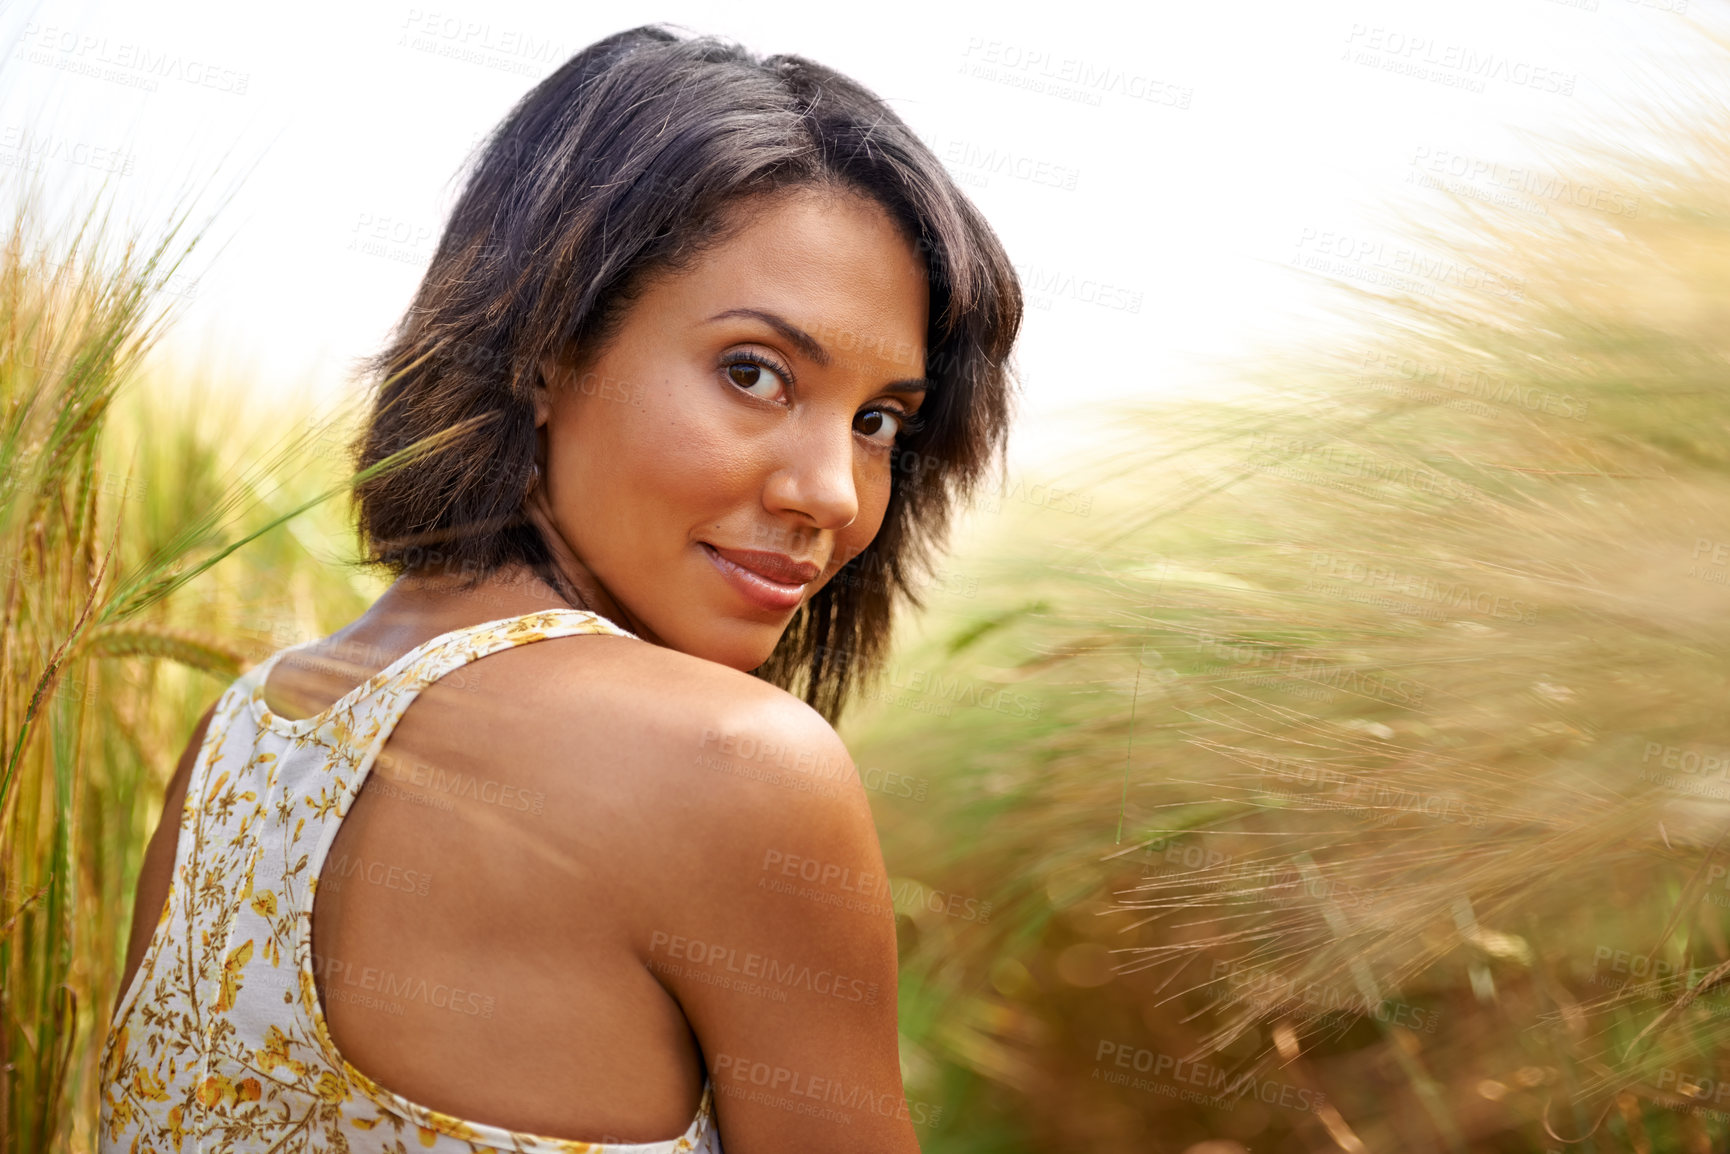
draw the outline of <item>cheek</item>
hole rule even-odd
[[[760,483],[766,439],[756,436],[699,384],[671,385],[653,395],[633,424],[639,474],[657,490],[648,496],[671,505],[689,518],[718,518],[741,502],[755,498]]]
[[[571,516],[595,531],[581,534],[592,548],[614,543],[667,543],[669,529],[682,536],[706,521],[714,521],[748,495],[756,472],[749,441],[704,407],[690,389],[671,384],[646,390],[641,405],[586,398],[569,410],[555,429],[559,448],[570,460],[572,484],[556,497]]]

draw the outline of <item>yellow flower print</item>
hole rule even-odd
[[[320,1016],[315,980],[312,975],[303,969],[299,972],[302,1006],[309,1017]]]
[[[234,1092],[233,1081],[224,1075],[214,1074],[206,1077],[197,1089],[196,1096],[198,1102],[208,1108],[212,1108],[231,1098]]]
[[[138,1097],[159,1101],[167,1101],[168,1097],[165,1085],[159,1076],[150,1069],[141,1066],[135,1071],[132,1090]]]
[[[265,1046],[256,1050],[254,1054],[254,1061],[264,1072],[270,1073],[279,1065],[285,1066],[297,1076],[305,1075],[307,1068],[306,1064],[290,1057],[288,1050],[288,1040],[281,1028],[273,1024],[268,1029]]]
[[[132,1123],[132,1106],[129,1098],[123,1096],[116,1100],[109,1097],[109,1134],[111,1139],[116,1138]]]
[[[196,1096],[198,1101],[208,1108],[225,1104],[231,1106],[260,1100],[262,1088],[257,1078],[248,1076],[237,1083],[225,1075],[215,1074],[206,1077],[199,1087]]]
[[[229,778],[229,772],[225,770],[221,773],[217,779],[207,790],[204,800],[207,806],[217,795]]]
[[[309,795],[305,798],[308,805],[313,808],[315,816],[322,820],[328,818],[332,812],[337,810],[341,800],[340,793],[332,793],[329,789],[321,788],[319,798],[315,799]]]
[[[123,1024],[113,1037],[103,1065],[102,1076],[105,1084],[113,1081],[117,1073],[117,1067],[127,1050],[128,1036],[128,1027]]]
[[[319,1077],[315,1090],[320,1099],[330,1104],[338,1104],[349,1097],[349,1091],[345,1081],[334,1072],[326,1069]]]
[[[211,1008],[218,1013],[226,1013],[233,1009],[240,989],[245,966],[253,954],[253,940],[249,939],[244,943],[230,952],[224,964],[219,995]]]
[[[185,1133],[183,1117],[183,1109],[182,1105],[176,1105],[169,1111],[168,1118],[169,1131],[176,1151],[181,1149]]]
[[[252,899],[251,906],[260,916],[274,919],[277,915],[277,905],[274,892],[270,890],[265,890]]]

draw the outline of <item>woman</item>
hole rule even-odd
[[[484,146],[412,307],[374,366],[382,382],[356,450],[360,467],[396,462],[357,487],[358,526],[371,559],[398,577],[368,613],[323,641],[281,651],[240,678],[205,714],[175,774],[141,880],[124,987],[104,1059],[103,1149],[291,1150],[720,1150],[916,1151],[897,1064],[895,925],[870,812],[832,721],[888,641],[890,623],[962,501],[1002,452],[1020,294],[1004,250],[925,146],[869,91],[818,64],[644,27],[596,42],[527,95]]]

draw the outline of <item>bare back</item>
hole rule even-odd
[[[313,936],[331,1035],[352,1063],[406,1096],[454,1114],[542,1134],[652,1141],[681,1133],[697,1107],[704,1068],[693,1036],[677,1003],[638,959],[646,920],[665,919],[678,900],[680,859],[663,845],[677,816],[632,756],[657,743],[630,699],[644,694],[647,676],[666,684],[667,652],[620,637],[587,636],[551,640],[485,657],[427,688],[400,720],[333,844],[314,911]],[[463,1003],[443,1008],[424,1001],[357,997],[378,986],[372,971],[403,976],[463,975]]]
[[[313,967],[330,1037],[352,1067],[405,1098],[451,1116],[535,1134],[620,1143],[667,1141],[690,1125],[708,1078],[777,1053],[776,1022],[827,1017],[845,1036],[893,1014],[893,924],[847,917],[830,928],[761,889],[764,859],[852,859],[857,877],[883,876],[874,841],[857,836],[863,796],[828,788],[786,790],[744,763],[714,756],[736,732],[795,751],[833,750],[797,711],[810,712],[776,688],[733,670],[627,637],[582,634],[505,649],[466,663],[423,688],[392,730],[331,843],[311,909]],[[263,686],[268,709],[286,720],[318,714],[388,662],[469,618],[492,619],[521,604],[493,600],[424,616],[368,614],[324,647],[283,654]],[[785,1105],[770,1109],[720,1088],[719,1116],[791,1125]],[[908,1133],[903,1102],[899,1118],[876,1106],[868,1127],[830,1109],[850,1139],[873,1143],[872,1127]],[[805,1086],[845,1085],[846,1062],[811,1050]],[[766,957],[788,987],[726,975]],[[139,890],[141,912],[162,905],[149,865]],[[732,1054],[706,1052],[693,1028],[726,1040]],[[856,1078],[892,1059],[866,1050]],[[851,1092],[852,1107],[891,1096]],[[137,918],[130,970],[140,953]]]

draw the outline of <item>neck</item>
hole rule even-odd
[[[627,629],[653,644],[664,645],[656,636],[630,615],[606,589],[594,574],[576,555],[557,526],[548,503],[546,485],[535,485],[524,502],[524,511],[529,521],[536,527],[552,555],[555,582],[552,586],[536,577],[536,582],[567,605],[592,611]]]
[[[635,621],[586,568],[572,559],[556,567],[557,587],[522,563],[505,566],[468,588],[460,578],[439,574],[405,573],[376,601],[373,611],[381,621],[409,619],[428,620],[453,628],[488,620],[554,609],[575,608],[593,612],[653,643],[660,644]]]

